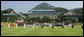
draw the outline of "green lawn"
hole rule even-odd
[[[77,27],[76,25],[74,29],[73,30],[71,26],[65,26],[63,30],[62,27],[58,26],[54,27],[56,28],[48,27],[41,28],[41,26],[35,26],[35,28],[33,28],[30,26],[26,26],[25,30],[22,26],[17,28],[15,27],[10,27],[9,29],[5,27],[2,27],[1,32],[1,36],[83,36],[83,30],[79,24]]]

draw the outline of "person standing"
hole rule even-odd
[[[1,23],[1,29],[2,27],[2,21]]]
[[[83,25],[82,23],[82,27],[83,29]]]
[[[53,25],[52,23],[52,28],[54,28],[55,22]]]
[[[44,26],[43,22],[41,28],[43,28],[43,24]]]
[[[52,25],[52,28],[54,28],[54,25]]]
[[[64,28],[64,23],[62,23],[62,28]]]
[[[74,28],[74,25],[72,23],[72,28]]]

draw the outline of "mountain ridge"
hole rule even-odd
[[[34,9],[53,9],[57,7],[51,5],[47,3],[42,3],[33,8]]]

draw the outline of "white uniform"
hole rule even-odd
[[[83,27],[83,24],[82,25]]]
[[[2,22],[1,25],[2,27]]]
[[[1,22],[1,26],[2,28],[2,24]]]

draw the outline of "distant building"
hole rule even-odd
[[[15,15],[17,13],[15,11],[11,11],[10,14]]]
[[[11,11],[10,13],[2,14],[6,17],[3,17],[6,19],[5,22],[7,21],[7,22],[11,20],[12,18],[13,20],[13,21],[17,22],[15,21],[19,22],[23,22],[24,21],[21,15],[22,14],[18,14],[17,11]]]
[[[14,16],[18,14],[14,11],[9,12],[11,13],[2,14],[8,16],[12,16],[13,15]]]
[[[31,13],[30,12],[29,17],[39,17],[43,18],[45,16],[52,18],[57,18],[57,16],[58,16],[60,12],[58,12],[54,9],[57,8],[51,5],[46,3],[43,3],[36,6],[36,7],[31,9],[30,11]]]
[[[76,13],[72,10],[70,10],[70,11],[64,14],[65,15],[74,15],[78,13]]]
[[[70,11],[64,14],[63,17],[64,18],[71,18],[76,20],[77,23],[80,16],[81,18],[83,15],[75,12],[72,10],[70,10]]]

